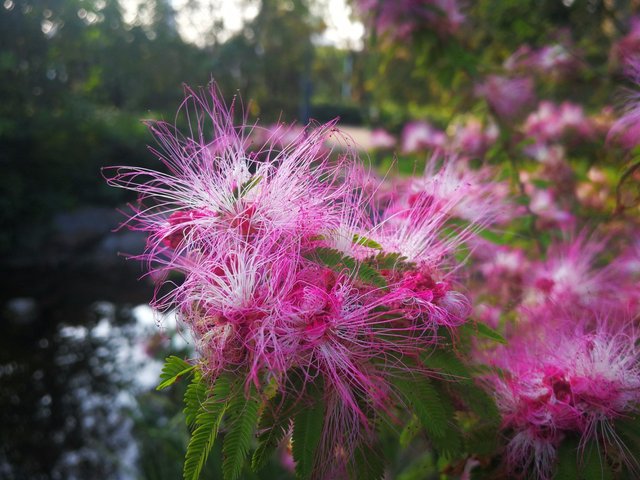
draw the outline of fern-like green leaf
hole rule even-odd
[[[402,430],[399,438],[400,446],[404,448],[408,447],[418,433],[421,429],[422,424],[419,419],[416,415],[412,415],[412,417]]]
[[[427,367],[445,375],[448,381],[447,385],[450,389],[458,394],[459,399],[463,401],[468,407],[482,422],[497,428],[501,421],[501,416],[493,398],[473,381],[471,372],[463,362],[453,352],[442,349],[438,349],[423,358],[423,362]]]
[[[474,335],[487,338],[502,344],[507,344],[507,340],[499,333],[495,330],[485,324],[480,322],[476,322],[475,324],[466,324],[465,328]]]
[[[254,432],[258,419],[258,414],[260,403],[254,388],[252,388],[249,398],[245,398],[243,393],[241,392],[230,402],[228,410],[230,415],[230,423],[224,439],[223,448],[223,463],[222,467],[225,480],[235,480],[239,478],[243,468],[250,447]]]
[[[403,257],[398,253],[381,253],[376,256],[373,259],[379,268],[385,270],[390,270],[396,268],[396,267]]]
[[[210,395],[201,405],[195,420],[196,427],[191,436],[187,449],[183,471],[183,476],[184,480],[198,480],[201,471],[207,459],[218,433],[219,426],[226,411],[232,389],[232,385],[230,379],[226,376],[221,376],[216,379],[215,384],[211,390]]]
[[[296,473],[298,478],[306,479],[311,477],[316,458],[316,453],[322,433],[324,422],[324,402],[321,399],[309,408],[302,409],[294,418],[293,438],[293,456],[296,463]]]
[[[336,271],[339,272],[345,269],[355,273],[360,281],[374,285],[378,287],[383,288],[387,286],[386,280],[378,271],[378,270],[367,263],[361,263],[352,257],[344,255],[339,251],[334,249],[323,247],[316,248],[311,258],[319,261],[323,264]]]
[[[181,377],[191,372],[196,367],[175,356],[168,356],[166,359],[160,375],[161,383],[156,388],[156,390],[162,390],[173,384]]]
[[[207,397],[207,384],[202,378],[201,374],[196,370],[192,379],[185,392],[184,398],[185,406],[184,410],[186,423],[190,428],[195,422],[200,408]]]
[[[342,252],[335,249],[323,247],[319,247],[313,251],[316,258],[325,265],[329,267],[334,268],[340,266],[342,262],[343,256]]]
[[[465,452],[469,454],[480,456],[489,457],[493,455],[498,447],[498,429],[496,425],[480,421],[466,428],[464,434],[464,438]]]
[[[497,429],[501,421],[501,415],[493,397],[469,379],[469,380],[454,381],[447,384],[451,389],[455,391],[468,408],[485,424],[493,426],[496,430],[495,434],[497,434]]]
[[[558,460],[556,472],[554,479],[557,480],[574,480],[579,478],[578,467],[578,441],[570,436],[563,441],[558,450]]]
[[[449,404],[450,399],[442,394],[436,386],[425,377],[408,380],[397,380],[395,384],[409,403],[414,413],[419,419],[434,447],[443,454],[449,457],[454,457],[460,453],[462,442],[462,437],[455,424],[454,412],[453,407]]]
[[[266,463],[286,434],[289,428],[291,420],[291,403],[286,401],[282,404],[282,397],[276,396],[273,402],[267,403],[260,419],[259,429],[262,433],[258,436],[258,446],[253,455],[252,460],[252,470],[257,471],[263,467]]]
[[[451,351],[440,348],[433,351],[423,357],[423,363],[429,368],[435,370],[448,376],[453,380],[461,380],[471,378],[471,374],[467,368],[457,356]]]
[[[353,480],[378,480],[383,478],[385,465],[383,452],[379,445],[375,444],[370,444],[361,442],[357,446],[354,452],[352,460],[349,465],[349,478]]]
[[[581,475],[579,476],[584,480],[612,480],[613,476],[614,476],[602,447],[598,445],[598,442],[594,440],[585,446],[579,470]]]
[[[364,236],[358,234],[354,234],[353,237],[352,242],[357,245],[361,245],[373,249],[382,250],[382,246],[377,242]]]

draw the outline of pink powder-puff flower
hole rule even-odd
[[[118,167],[114,176],[108,180],[113,185],[140,192],[140,200],[129,222],[132,227],[150,232],[146,258],[155,263],[164,263],[171,268],[193,254],[219,250],[228,241],[239,241],[257,234],[278,236],[293,232],[309,232],[319,225],[331,224],[333,201],[342,195],[338,182],[343,166],[350,161],[347,153],[331,164],[324,143],[328,136],[337,134],[333,122],[296,136],[293,143],[280,148],[282,130],[276,130],[267,143],[250,151],[245,127],[234,127],[232,114],[218,99],[216,92],[212,90],[210,99],[189,90],[183,109],[186,118],[197,122],[198,136],[194,138],[183,136],[164,121],[149,124],[162,149],[153,151],[165,165],[169,173],[130,167]],[[204,138],[205,129],[211,129],[212,139]]]
[[[565,148],[561,145],[542,143],[534,143],[536,144],[529,145],[524,148],[524,152],[532,158],[544,165],[553,167],[566,164],[566,155]]]
[[[391,149],[395,146],[397,142],[396,138],[383,128],[377,128],[372,130],[370,138],[370,144],[371,148],[376,149],[384,150]]]
[[[579,70],[583,66],[583,62],[572,48],[563,43],[557,43],[544,46],[538,49],[534,49],[527,45],[524,45],[519,48],[505,61],[504,66],[508,71],[527,71],[556,78],[561,78],[574,73]]]
[[[502,373],[489,378],[488,382],[503,416],[503,429],[511,437],[507,447],[507,464],[512,473],[532,472],[537,479],[552,479],[558,448],[567,435],[579,435],[583,449],[590,440],[606,442],[608,446],[621,444],[613,429],[613,421],[636,412],[640,399],[640,369],[637,331],[629,325],[606,318],[585,314],[576,316],[558,308],[535,312],[534,317],[524,322],[525,327],[515,332],[509,344],[492,352],[490,363],[500,368]],[[626,458],[633,469],[635,460]],[[624,456],[628,453],[623,446],[620,453]]]
[[[544,224],[560,226],[565,229],[570,228],[574,225],[574,217],[571,212],[561,207],[558,203],[555,194],[548,189],[541,189],[530,187],[526,189],[530,199],[529,206],[531,212],[537,215]]]
[[[626,97],[626,104],[623,115],[612,125],[607,137],[607,141],[616,143],[627,149],[631,149],[640,143],[640,92],[628,91]],[[640,85],[640,54],[633,57],[629,57],[627,65],[627,74],[636,85]]]
[[[450,159],[439,166],[434,159],[427,163],[424,174],[410,182],[409,189],[409,200],[425,193],[431,195],[436,202],[448,210],[449,215],[466,220],[478,225],[488,225],[494,223],[500,223],[510,218],[509,203],[507,199],[509,192],[508,184],[496,180],[494,171],[487,167],[472,170],[467,161]],[[463,189],[465,193],[464,198],[457,198]]]
[[[127,224],[148,233],[147,251],[141,257],[160,281],[153,305],[162,310],[177,309],[183,324],[191,331],[199,356],[199,365],[206,378],[215,380],[223,371],[241,377],[247,388],[272,382],[286,394],[305,396],[308,385],[321,382],[326,408],[321,449],[326,460],[320,472],[338,472],[353,455],[355,446],[373,430],[372,411],[391,411],[394,395],[390,375],[409,374],[402,358],[416,358],[437,342],[436,330],[440,327],[454,328],[465,322],[471,310],[466,296],[459,292],[445,265],[455,266],[453,251],[477,229],[491,220],[494,208],[487,189],[474,190],[461,173],[430,167],[425,174],[435,177],[417,192],[387,190],[349,151],[333,155],[327,146],[329,137],[340,135],[333,122],[308,128],[288,138],[292,131],[282,126],[262,133],[263,145],[252,135],[259,127],[233,124],[234,109],[224,106],[214,85],[206,93],[188,90],[182,111],[187,126],[184,132],[161,121],[149,124],[161,147],[154,151],[168,172],[118,166],[108,182],[141,194]],[[471,195],[487,204],[487,213],[464,208],[473,218],[457,235],[443,235],[444,225]],[[407,256],[368,280],[359,273],[379,251]],[[182,282],[164,281],[169,291],[161,289],[163,276],[173,271],[183,275]],[[323,252],[340,262],[321,259]],[[291,382],[292,375],[302,382]]]
[[[620,256],[617,260],[617,266],[622,271],[634,278],[640,278],[640,236],[636,234],[633,241],[625,248]]]
[[[501,308],[491,305],[484,303],[480,303],[475,306],[473,315],[478,321],[487,325],[495,329],[499,327],[500,322],[500,318],[503,312]]]
[[[427,150],[440,150],[444,148],[447,141],[446,134],[442,131],[437,129],[427,122],[423,121],[414,121],[406,124],[403,129],[402,134],[402,151],[405,153],[412,153]]]
[[[510,248],[506,246],[496,245],[491,257],[481,264],[479,268],[485,278],[490,279],[499,276],[518,277],[522,275],[528,266],[528,262],[522,250],[515,248]]]
[[[491,326],[497,325],[498,318],[491,316],[496,312],[508,311],[520,301],[524,280],[529,270],[529,261],[526,257],[524,251],[518,248],[504,245],[498,245],[480,238],[476,238],[469,242],[473,244],[472,251],[473,260],[466,269],[480,281],[472,283],[474,288],[470,288],[472,297],[475,301],[485,303],[484,307],[476,309],[477,318]]]
[[[489,75],[482,84],[478,85],[476,89],[476,94],[485,98],[491,108],[501,119],[508,120],[516,118],[535,100],[534,83],[532,78],[528,77],[515,77],[511,78],[497,75]]]
[[[378,34],[389,37],[393,40],[407,40],[415,33],[423,29],[429,29],[435,31],[438,35],[447,36],[456,33],[465,20],[465,16],[461,11],[457,0],[400,0],[392,2],[377,0],[358,0],[356,4],[358,9],[369,21]]]
[[[612,308],[616,305],[619,294],[620,282],[613,267],[607,266],[598,268],[597,264],[608,243],[604,240],[595,238],[589,238],[585,233],[581,233],[572,240],[554,244],[550,247],[545,260],[532,264],[525,291],[524,304],[531,306],[539,306],[547,302],[568,305],[572,305],[574,309],[587,308],[594,310],[606,310]]]
[[[625,35],[612,45],[609,58],[618,64],[624,64],[632,57],[636,56],[640,50],[640,16],[634,16],[630,18],[629,29],[626,35]]]
[[[464,124],[454,126],[454,131],[452,143],[453,148],[461,154],[476,157],[482,157],[489,148],[494,144],[498,137],[499,133],[498,127],[493,122],[486,127],[483,127],[482,123],[476,118],[471,118]]]
[[[384,250],[399,253],[410,261],[434,266],[438,269],[442,269],[442,264],[451,254],[477,231],[496,221],[503,215],[504,206],[493,182],[488,181],[490,171],[474,171],[464,168],[465,163],[447,159],[441,164],[435,156],[427,163],[423,176],[415,179],[397,182],[394,194],[384,199],[383,208],[377,207],[372,210],[381,212],[378,220],[372,229],[372,235],[383,246]],[[446,223],[455,218],[461,218],[467,221],[467,225],[460,228],[452,235],[443,237],[441,233]]]
[[[594,136],[595,130],[589,118],[585,115],[582,107],[578,105],[567,102],[557,105],[548,101],[542,101],[539,106],[538,110],[530,114],[525,121],[524,128],[525,133],[539,142],[546,142],[558,140],[570,133],[574,134],[583,139],[589,139]]]

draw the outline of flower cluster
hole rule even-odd
[[[457,268],[453,253],[478,227],[494,221],[500,208],[490,189],[466,175],[451,161],[430,160],[422,178],[392,183],[376,178],[348,149],[333,153],[326,142],[331,136],[349,144],[332,123],[306,128],[288,142],[283,139],[292,132],[283,127],[263,132],[264,145],[250,144],[257,127],[234,126],[234,111],[223,104],[214,86],[207,92],[189,92],[183,108],[187,121],[193,121],[187,136],[162,121],[149,124],[161,148],[154,151],[166,168],[166,172],[120,166],[109,183],[139,192],[140,198],[128,224],[149,234],[145,258],[156,276],[179,271],[185,278],[165,295],[157,294],[154,305],[160,309],[176,308],[194,338],[204,375],[213,381],[225,372],[244,378],[244,386],[262,391],[274,384],[282,395],[306,396],[310,385],[320,386],[328,410],[323,429],[324,472],[340,467],[338,459],[350,458],[359,432],[371,431],[373,411],[387,411],[395,398],[391,377],[421,374],[408,367],[407,359],[417,358],[438,342],[437,330],[455,328],[466,321],[471,309],[466,296],[458,290],[451,273]],[[465,226],[445,228],[453,218],[465,218]]]
[[[623,148],[631,149],[640,144],[640,94],[636,92],[629,92],[627,95],[627,104],[625,113],[612,126],[609,132],[608,140],[620,144]],[[626,66],[629,77],[634,81],[636,85],[640,85],[640,57],[636,53],[636,57],[627,57],[628,62]]]
[[[524,45],[517,49],[504,63],[504,68],[509,71],[533,72],[542,75],[560,78],[573,74],[583,66],[580,56],[568,46],[562,43],[556,43],[535,49],[528,45]]]
[[[426,28],[432,29],[442,36],[454,34],[465,21],[465,17],[461,10],[457,0],[400,0],[392,2],[376,0],[358,0],[356,3],[359,10],[372,20],[375,30],[381,34],[389,36],[396,40],[405,40],[421,29]]]
[[[276,444],[289,436],[297,476],[305,478],[364,478],[354,463],[376,449],[376,426],[406,423],[400,438],[410,442],[419,422],[444,471],[468,477],[472,470],[495,476],[550,478],[566,463],[584,471],[589,450],[600,452],[602,469],[637,475],[640,469],[619,427],[626,419],[637,427],[640,410],[640,290],[640,242],[625,240],[638,237],[637,195],[621,208],[624,191],[638,176],[637,159],[622,176],[611,166],[620,151],[631,159],[638,141],[639,98],[636,92],[618,121],[610,106],[595,114],[582,105],[552,97],[536,102],[537,81],[579,74],[584,61],[564,42],[536,49],[523,45],[503,65],[502,71],[471,82],[464,103],[481,99],[474,110],[395,123],[398,137],[379,127],[369,137],[374,159],[390,168],[385,175],[360,161],[351,138],[337,130],[335,122],[304,127],[279,124],[266,128],[234,122],[235,109],[224,104],[214,86],[208,91],[189,91],[177,126],[155,121],[149,125],[161,148],[154,151],[165,167],[162,171],[119,167],[109,182],[141,194],[127,224],[148,234],[147,250],[142,256],[159,284],[154,304],[160,310],[175,309],[192,338],[199,356],[176,373],[195,369],[208,386],[210,398],[217,400],[215,388],[231,377],[242,401],[258,397],[253,413],[273,422],[258,427],[258,452]],[[462,19],[455,2],[376,2],[357,2],[376,19],[378,31],[399,40],[416,34],[420,25],[451,34]],[[321,409],[316,445],[303,444],[308,432]],[[638,60],[624,54],[632,80],[639,81]],[[235,439],[233,412],[225,438]],[[499,431],[502,435],[502,447],[488,446]],[[591,157],[611,158],[610,166]],[[626,43],[634,41],[635,21]],[[593,217],[607,220],[595,228]],[[396,149],[410,159],[393,157]],[[472,444],[478,435],[486,445]]]
[[[631,247],[603,265],[603,253],[611,250],[607,241],[583,234],[550,246],[544,259],[530,259],[522,250],[484,243],[476,249],[482,261],[478,263],[478,274],[484,279],[474,291],[477,316],[498,329],[502,325],[508,334],[509,344],[488,350],[480,349],[477,353],[478,360],[494,366],[500,373],[486,377],[487,387],[494,395],[503,416],[503,430],[509,434],[506,459],[512,472],[535,471],[536,478],[552,478],[560,445],[568,437],[578,438],[584,449],[590,440],[622,446],[614,428],[615,421],[633,414],[640,405],[640,334],[631,320],[639,314],[635,270],[623,267],[632,264],[638,253]],[[515,316],[516,322],[503,323],[508,316]],[[630,456],[626,460],[633,470],[635,460]],[[618,454],[627,454],[624,446]]]
[[[640,368],[638,364],[638,332],[628,325],[616,323],[604,317],[590,316],[575,317],[571,312],[558,308],[541,312],[524,314],[524,320],[530,323],[528,329],[520,328],[508,347],[495,350],[492,364],[502,369],[503,375],[491,378],[491,386],[503,415],[503,428],[512,432],[506,459],[512,471],[529,472],[534,470],[538,478],[552,478],[558,448],[566,437],[578,436],[583,447],[592,439],[617,445],[621,443],[614,430],[614,422],[636,411],[640,397]],[[625,458],[633,464],[634,458]],[[627,453],[623,447],[622,456]]]

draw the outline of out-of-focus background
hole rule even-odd
[[[500,92],[493,73],[521,74],[525,56],[535,71],[537,96],[550,100],[571,100],[597,121],[610,122],[618,86],[623,84],[622,57],[640,46],[640,24],[633,19],[639,2],[608,0],[525,0],[431,1],[431,7],[385,25],[393,16],[377,1],[310,0],[2,0],[0,10],[0,479],[179,479],[187,434],[179,409],[181,390],[161,394],[153,391],[164,354],[189,354],[189,345],[171,315],[162,316],[145,306],[153,295],[153,285],[140,263],[120,255],[141,253],[145,243],[142,233],[116,229],[124,217],[116,210],[136,198],[106,185],[100,169],[115,165],[159,166],[146,145],[153,142],[141,120],[158,119],[172,120],[183,96],[183,83],[200,87],[214,78],[229,103],[239,91],[249,119],[266,125],[279,121],[304,125],[308,120],[327,121],[336,117],[375,162],[388,165],[399,151],[424,157],[410,142],[409,122],[420,119],[422,148],[439,144],[473,115],[484,123],[493,115],[500,125]],[[267,469],[259,478],[286,478],[289,466],[286,455]],[[214,454],[209,473],[213,479],[219,466]],[[398,471],[398,478],[423,478],[410,473]],[[513,54],[526,45],[530,56]],[[396,142],[404,131],[403,145]]]

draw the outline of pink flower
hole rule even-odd
[[[515,77],[511,78],[495,75],[488,75],[483,84],[478,85],[476,89],[477,94],[484,97],[493,111],[500,117],[504,119],[512,119],[518,116],[535,99],[534,84],[533,80],[529,77]]]
[[[453,148],[462,154],[474,157],[482,157],[489,148],[494,144],[498,137],[499,131],[496,125],[491,123],[485,129],[479,119],[471,118],[463,125],[456,125],[453,137]]]
[[[406,40],[421,29],[430,29],[442,36],[451,35],[458,31],[465,19],[456,0],[399,0],[392,2],[377,0],[358,0],[356,4],[362,15],[368,18],[372,27],[381,35],[388,36],[394,40]]]
[[[372,130],[370,139],[371,147],[374,149],[391,149],[396,145],[397,141],[395,137],[385,130],[381,128],[377,128]]]
[[[440,149],[444,148],[447,140],[444,132],[435,128],[427,122],[423,121],[415,121],[406,124],[403,129],[402,134],[402,151],[405,153],[412,153],[425,150],[434,149]]]
[[[627,102],[623,115],[612,125],[607,137],[607,141],[617,143],[628,150],[640,144],[640,92],[633,92],[629,91],[626,98]],[[628,57],[627,72],[628,76],[633,80],[636,85],[640,85],[640,56]]]
[[[442,269],[443,262],[447,262],[452,253],[479,230],[508,216],[508,208],[502,200],[507,191],[495,187],[502,184],[493,181],[490,170],[480,170],[474,171],[466,168],[466,163],[447,158],[441,166],[435,156],[427,163],[423,176],[415,179],[400,180],[395,183],[392,193],[376,199],[377,204],[372,207],[372,211],[380,211],[380,216],[372,230],[372,235],[383,247],[385,251],[398,252],[410,261],[434,266],[438,271]],[[439,234],[452,218],[462,218],[467,220],[467,225],[458,229],[455,233],[444,237]]]
[[[529,306],[539,306],[549,302],[565,305],[571,305],[574,309],[589,308],[593,310],[602,309],[606,311],[612,309],[618,302],[620,290],[620,280],[612,266],[598,268],[597,264],[601,254],[605,251],[607,245],[606,241],[595,238],[590,238],[583,232],[572,240],[554,244],[550,247],[545,260],[532,264],[528,278],[528,284],[525,290],[524,303]]]
[[[374,412],[391,411],[395,404],[391,376],[404,374],[396,359],[417,357],[438,341],[435,331],[440,327],[455,328],[467,320],[471,306],[443,266],[456,263],[453,254],[457,247],[492,216],[489,212],[473,212],[471,223],[456,236],[442,234],[447,219],[472,195],[490,205],[488,188],[473,193],[461,175],[431,167],[419,192],[391,192],[348,151],[331,154],[328,138],[340,135],[333,122],[296,131],[280,125],[264,134],[260,145],[257,126],[235,126],[233,107],[225,107],[213,85],[206,93],[188,90],[182,113],[188,126],[184,132],[161,121],[149,124],[161,148],[153,151],[164,164],[168,173],[133,167],[118,167],[108,183],[140,193],[140,198],[127,224],[148,233],[147,250],[142,257],[160,280],[153,305],[163,310],[176,309],[194,340],[206,378],[214,379],[223,372],[230,372],[259,387],[274,380],[284,395],[308,395],[308,386],[321,379],[327,411],[321,444],[324,473],[339,471],[352,455],[356,444],[373,431]],[[403,254],[408,257],[377,271],[377,254]],[[167,280],[168,293],[161,293],[162,276],[174,271],[185,277],[179,285]],[[368,268],[369,278],[359,272]]]
[[[610,56],[617,62],[625,63],[632,57],[637,55],[640,50],[640,17],[634,16],[630,18],[628,33],[612,45]]]
[[[537,49],[532,49],[529,45],[524,45],[519,48],[505,61],[504,66],[508,71],[529,71],[554,77],[563,77],[574,73],[582,67],[582,62],[576,53],[568,46],[562,43],[554,43],[556,44],[547,45]]]
[[[566,155],[564,147],[560,145],[551,145],[544,143],[536,143],[525,147],[524,152],[531,157],[542,164],[553,167],[554,166],[560,166],[566,164]]]
[[[524,128],[525,133],[539,142],[545,142],[559,140],[568,133],[572,133],[579,136],[579,138],[589,139],[593,137],[595,132],[594,128],[590,120],[585,114],[581,106],[567,102],[557,105],[547,101],[542,101],[539,106],[538,110],[530,114],[525,121]]]
[[[555,195],[548,189],[537,189],[532,187],[527,189],[530,198],[529,207],[531,211],[547,223],[563,226],[564,229],[573,226],[574,218],[571,212],[558,205]]]
[[[640,394],[640,368],[638,361],[640,352],[637,347],[638,333],[635,329],[600,317],[588,316],[576,317],[562,310],[554,309],[535,313],[534,317],[523,322],[528,326],[517,331],[507,346],[501,347],[490,355],[490,363],[502,370],[502,375],[489,376],[488,381],[502,413],[504,430],[512,433],[507,449],[507,461],[512,472],[533,472],[537,478],[551,479],[558,448],[567,434],[579,434],[583,448],[593,437],[600,441],[608,441],[608,438],[598,438],[599,432],[606,431],[615,438],[612,422],[637,411]],[[609,445],[620,444],[620,438]],[[620,453],[625,456],[624,446]]]

